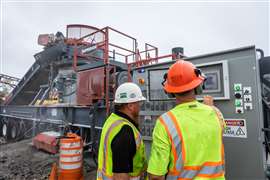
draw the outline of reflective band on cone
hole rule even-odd
[[[80,136],[77,135],[72,133],[68,133],[66,138],[61,139],[60,142],[60,149],[59,168],[59,172],[58,179],[61,180],[65,180],[70,179],[75,180],[79,180],[82,178],[83,174],[82,165],[83,159],[82,155],[83,149],[83,144]]]
[[[68,155],[81,155],[82,153],[82,149],[72,150],[66,150],[68,149],[64,150],[60,149],[60,156],[63,155],[63,156]]]
[[[75,142],[71,143],[61,143],[61,148],[80,148],[81,146],[81,142]]]
[[[60,157],[60,162],[77,162],[82,160],[82,156],[76,156],[72,157]]]
[[[82,165],[81,163],[71,164],[66,164],[60,163],[60,169],[62,169],[63,171],[63,169],[67,170],[71,170],[80,168]]]

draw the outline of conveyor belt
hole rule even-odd
[[[26,73],[22,79],[21,79],[16,88],[14,88],[9,97],[5,103],[7,105],[27,105],[32,102],[32,101],[38,92],[40,88],[40,85],[47,84],[50,70],[49,69],[49,64],[54,61],[57,61],[62,55],[65,51],[65,44],[63,43],[59,43],[54,46],[46,48],[45,50],[35,55],[36,60],[35,62]]]

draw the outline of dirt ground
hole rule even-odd
[[[25,140],[19,142],[6,144],[3,140],[0,140],[0,180],[43,180],[48,179],[51,170],[52,164],[58,160],[58,155],[54,155],[38,150],[30,144],[33,140],[29,139]],[[84,180],[94,180],[96,176],[95,166],[93,162],[90,158],[84,158]]]

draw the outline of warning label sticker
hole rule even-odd
[[[224,131],[224,132],[223,136],[226,137],[244,138],[247,138],[247,132],[245,119],[225,119],[226,127]]]

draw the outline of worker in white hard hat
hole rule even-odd
[[[116,90],[114,104],[115,102],[115,112],[110,115],[105,122],[101,134],[98,158],[98,164],[97,179],[100,180],[109,180],[113,179],[118,180],[126,180],[130,179],[139,180],[143,176],[145,171],[147,167],[144,144],[138,126],[139,120],[140,102],[145,100],[145,97],[143,97],[141,90],[136,84],[132,83],[124,83],[119,86]]]

